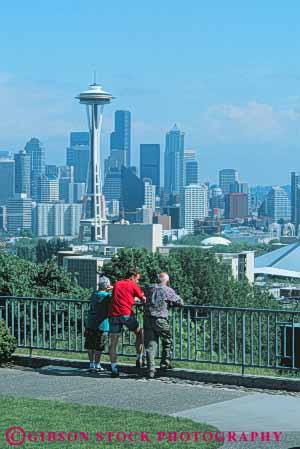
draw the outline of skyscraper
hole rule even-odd
[[[171,131],[168,132],[166,136],[165,157],[165,164],[164,162],[165,170],[165,175],[164,176],[165,180],[164,184],[165,188],[165,191],[171,194],[179,194],[183,185],[183,173],[184,151],[184,133],[181,132],[175,124]]]
[[[131,115],[130,111],[122,110],[117,110],[115,113],[115,130],[111,133],[110,138],[110,151],[117,150],[121,150],[121,154],[119,156],[124,162],[124,167],[129,167],[131,163]],[[121,168],[121,162],[118,167]]]
[[[27,197],[26,193],[18,193],[15,197],[8,200],[7,207],[7,228],[9,232],[15,232],[23,230],[27,230],[31,231],[32,221],[32,200]]]
[[[152,210],[152,215],[155,211],[156,201],[156,186],[152,184],[152,180],[148,178],[144,178],[144,206]]]
[[[74,167],[74,183],[86,183],[88,170],[90,148],[89,146],[90,138],[88,132],[70,132],[70,145],[67,149],[67,158],[66,165]]]
[[[245,193],[231,192],[233,193],[229,193],[225,194],[225,218],[231,219],[240,218],[242,219],[247,217],[248,215],[248,195]]]
[[[144,203],[144,184],[142,180],[137,177],[132,167],[127,168],[123,167],[121,175],[121,207],[125,214],[136,213],[136,210],[142,207]]]
[[[229,189],[231,193],[244,193],[248,194],[249,190],[249,188],[248,183],[243,183],[236,181],[235,182],[230,184]]]
[[[120,201],[121,195],[121,180],[122,178],[121,173],[121,169],[117,168],[110,168],[109,171],[106,176],[103,188],[103,192],[105,197],[105,199],[107,202],[115,200]]]
[[[151,179],[152,184],[156,186],[156,193],[159,194],[160,184],[160,144],[140,144],[140,176],[142,180],[145,178]]]
[[[4,156],[0,158],[0,205],[4,205],[7,203],[8,199],[13,197],[15,192],[15,160],[9,157]]]
[[[296,225],[300,225],[300,174],[297,172],[293,171],[292,173],[291,171],[291,222]]]
[[[74,168],[75,167],[66,165],[67,166],[62,166],[58,167],[59,190],[59,199],[66,202],[66,203],[70,203],[74,202]]]
[[[238,173],[237,170],[233,169],[223,169],[219,171],[219,185],[221,188],[224,194],[229,193],[230,191],[230,185],[235,183],[239,181],[238,177]]]
[[[44,174],[39,177],[37,181],[38,189],[38,194],[37,201],[44,203],[51,202],[58,202],[59,200],[59,181],[58,177],[50,175],[48,176]]]
[[[182,191],[181,206],[181,226],[185,228],[188,233],[193,233],[195,228],[195,220],[202,220],[208,216],[208,187],[204,184],[199,185],[195,184],[191,184],[191,185],[183,187]]]
[[[38,179],[40,176],[45,174],[45,149],[41,142],[36,138],[31,138],[27,143],[25,148],[26,153],[30,155],[31,161],[31,197],[36,200],[38,197]]]
[[[22,150],[14,155],[15,165],[15,192],[19,194],[25,193],[29,199],[31,195],[31,164],[30,155],[24,150]]]
[[[266,203],[268,216],[275,222],[278,222],[279,220],[283,220],[287,221],[290,220],[291,216],[290,200],[289,200],[287,192],[283,188],[279,186],[275,186],[271,188],[268,194]]]
[[[187,149],[188,150],[184,150],[184,177],[183,186],[187,186],[191,184],[198,184],[199,182],[199,166],[195,150]]]

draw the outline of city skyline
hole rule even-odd
[[[113,129],[113,114],[118,108],[132,112],[132,162],[138,166],[139,144],[156,143],[164,147],[165,134],[176,122],[185,135],[186,147],[196,149],[199,153],[202,180],[214,181],[216,172],[223,167],[234,166],[252,184],[283,184],[289,181],[289,172],[299,167],[300,118],[299,113],[299,64],[295,55],[299,51],[298,8],[296,2],[275,6],[268,1],[263,5],[255,0],[248,8],[234,0],[218,7],[193,1],[183,10],[167,0],[162,6],[155,0],[152,8],[134,1],[126,5],[119,1],[101,7],[101,25],[90,32],[88,25],[90,17],[97,18],[96,2],[92,0],[89,9],[82,0],[72,8],[55,0],[49,5],[37,5],[30,1],[20,7],[18,16],[12,5],[4,4],[2,10],[1,36],[4,63],[0,64],[0,95],[6,107],[0,111],[0,147],[18,152],[31,136],[36,136],[44,143],[50,163],[62,164],[69,131],[86,131],[84,119],[72,102],[73,93],[89,82],[94,68],[98,73],[98,79],[117,96],[114,108],[107,115],[103,132],[104,157],[109,153],[109,136]],[[105,68],[100,63],[99,53],[105,61]],[[16,125],[14,117],[23,117]],[[272,170],[264,170],[272,162]],[[173,20],[168,20],[171,9]],[[180,105],[176,93],[180,92]],[[114,28],[109,25],[113,18]]]

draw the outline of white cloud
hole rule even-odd
[[[275,108],[273,105],[256,101],[251,101],[244,105],[226,104],[221,104],[212,106],[207,109],[202,118],[206,129],[209,135],[219,142],[235,142],[243,140],[247,142],[272,142],[283,139],[288,139],[298,133],[298,129],[300,126],[300,116],[296,104],[291,104]]]

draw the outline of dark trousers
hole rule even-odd
[[[144,323],[144,339],[147,358],[147,366],[148,370],[155,370],[155,359],[157,351],[159,338],[161,339],[162,346],[162,350],[161,363],[170,362],[171,360],[172,338],[170,327],[169,323],[167,319],[163,318],[146,317]]]

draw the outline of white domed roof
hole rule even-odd
[[[231,244],[231,241],[222,237],[210,237],[205,239],[200,243],[203,245],[208,246],[223,245],[227,246]]]

